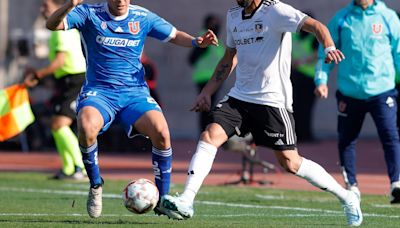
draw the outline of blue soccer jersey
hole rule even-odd
[[[83,4],[76,7],[68,14],[64,23],[66,29],[70,29],[74,28],[78,29],[81,33],[86,53],[87,68],[87,86],[93,87],[102,87],[118,89],[145,86],[144,71],[140,59],[146,37],[149,36],[165,42],[169,41],[176,33],[176,28],[159,16],[142,7],[134,5],[130,5],[127,14],[119,17],[113,16],[109,11],[107,3],[91,5]]]

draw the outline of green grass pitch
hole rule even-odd
[[[47,174],[37,173],[4,173],[0,174],[0,227],[120,227],[231,227],[345,227],[346,223],[344,214],[338,201],[331,195],[320,191],[314,192],[278,190],[269,189],[268,186],[259,188],[231,186],[227,187],[217,186],[203,187],[197,197],[195,205],[195,215],[192,219],[184,221],[169,220],[164,216],[156,216],[153,212],[143,215],[135,215],[126,210],[122,204],[121,191],[128,181],[116,181],[106,180],[103,193],[103,212],[102,217],[95,219],[90,219],[86,212],[87,183],[48,180]],[[400,227],[400,206],[390,206],[387,196],[362,195],[362,204],[364,219],[363,227]],[[182,191],[182,185],[173,185],[170,193]]]

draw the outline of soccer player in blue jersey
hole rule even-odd
[[[87,210],[90,217],[95,218],[101,216],[102,206],[102,186],[104,182],[100,174],[98,160],[97,136],[107,130],[114,120],[122,122],[125,127],[128,137],[132,137],[135,131],[148,136],[153,144],[152,153],[153,166],[156,184],[161,196],[168,194],[169,190],[172,154],[168,125],[158,104],[149,94],[149,90],[144,78],[144,70],[140,61],[146,36],[150,36],[164,42],[170,42],[180,46],[205,48],[210,45],[218,45],[218,40],[214,33],[210,30],[201,36],[196,38],[184,32],[180,31],[159,16],[142,7],[135,5],[130,5],[130,0],[109,0],[103,3],[93,5],[81,4],[83,0],[69,0],[47,20],[47,27],[51,30],[64,30],[76,28],[81,32],[86,53],[87,63],[86,83],[84,84],[78,99],[77,107],[78,119],[78,136],[84,163],[90,182],[90,186],[87,204]],[[159,214],[164,214],[171,218],[178,216],[157,206],[155,212]]]

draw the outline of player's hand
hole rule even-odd
[[[211,95],[206,94],[204,93],[200,93],[196,99],[194,104],[190,110],[190,111],[201,112],[209,112],[211,108]]]
[[[83,2],[83,0],[70,0],[71,5],[74,7]]]
[[[27,68],[24,73],[24,82],[25,86],[29,87],[33,87],[37,85],[39,81],[36,76],[37,74],[35,69],[33,68]]]
[[[219,45],[217,36],[215,34],[212,30],[209,30],[206,32],[201,36],[196,38],[197,45],[201,48],[204,48],[210,45],[218,46]]]
[[[320,84],[322,85],[317,86],[314,91],[315,95],[320,98],[325,98],[325,100],[328,96],[328,86],[324,84]]]
[[[343,53],[340,50],[336,49],[328,52],[325,57],[325,63],[329,63],[334,62],[336,64],[340,63],[341,61],[345,59],[345,57]]]

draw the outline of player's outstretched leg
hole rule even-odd
[[[318,164],[308,159],[302,158],[301,164],[298,170],[295,174],[300,177],[303,178],[313,185],[323,190],[331,193],[337,197],[340,201],[344,210],[345,214],[347,218],[348,225],[353,226],[358,226],[362,224],[363,218],[360,206],[360,201],[358,197],[354,192],[347,190],[340,185],[325,169]]]
[[[217,152],[217,148],[215,146],[204,141],[199,141],[195,154],[194,154],[190,163],[188,172],[188,176],[183,194],[179,196],[171,196],[167,195],[161,198],[161,207],[170,212],[179,214],[183,219],[187,219],[193,217],[194,213],[193,204],[194,199],[204,180],[210,171],[215,157]]]

